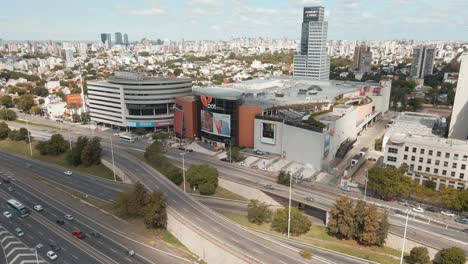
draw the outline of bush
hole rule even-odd
[[[278,175],[277,182],[277,183],[282,185],[289,186],[290,184],[290,180],[291,176],[289,172],[286,172],[281,170]]]
[[[6,139],[8,137],[10,130],[8,126],[5,122],[0,122],[0,140]]]
[[[452,248],[447,248],[440,251],[440,264],[465,264],[466,260],[466,257],[463,250],[457,247],[450,247]]]
[[[42,142],[40,142],[36,145],[36,149],[39,150],[40,154],[43,155],[49,155],[56,156],[61,154],[65,152],[69,146],[61,134],[53,134],[50,140]]]
[[[428,249],[425,247],[413,247],[411,251],[409,256],[406,257],[406,262],[410,264],[430,264],[432,263],[429,256]]]
[[[217,169],[208,165],[204,164],[198,165],[191,165],[188,169],[186,173],[186,178],[192,188],[196,187],[200,190],[200,194],[207,195],[212,195],[215,191],[218,184],[218,173]]]
[[[252,198],[249,203],[247,209],[247,217],[249,222],[254,223],[260,225],[271,220],[272,213],[267,204],[263,202],[259,202],[258,200],[253,200]]]
[[[291,208],[291,214],[290,233],[294,235],[300,235],[305,233],[309,231],[311,226],[310,220],[300,211],[296,208]],[[282,233],[287,233],[288,225],[288,208],[284,208],[282,209],[278,209],[274,215],[272,221],[271,228],[276,231]]]
[[[304,249],[302,250],[301,250],[299,254],[304,258],[307,259],[311,259],[312,257],[312,251],[309,249]]]
[[[159,141],[156,141],[146,148],[144,156],[147,161],[151,165],[159,171],[175,184],[180,185],[183,179],[182,170],[171,163],[168,160],[163,154],[165,150]]]
[[[138,128],[135,130],[135,134],[140,135],[138,136],[142,136],[148,133],[144,128]]]

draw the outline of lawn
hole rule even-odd
[[[29,122],[29,123],[30,126],[41,127],[57,130],[60,130],[60,127],[37,123]],[[17,119],[17,120],[12,121],[14,122],[23,124],[27,124],[28,122],[24,121],[26,120],[21,120]]]
[[[401,253],[397,250],[385,247],[363,247],[353,240],[340,240],[327,234],[326,227],[313,225],[308,233],[298,237],[292,237],[292,239],[305,243],[329,249],[380,263],[387,264],[399,263],[398,258]],[[286,238],[286,235],[271,230],[269,222],[268,224],[258,225],[251,223],[247,220],[247,216],[229,212],[223,212],[222,214],[233,221],[250,228],[274,234]]]
[[[71,170],[90,174],[99,177],[112,180],[114,179],[113,172],[102,164],[88,167],[80,165],[75,167],[68,164],[65,159],[65,153],[57,156],[44,156],[40,155],[39,151],[35,149],[36,142],[32,143],[33,158],[67,168]],[[22,141],[12,141],[8,139],[0,141],[0,149],[6,150],[6,151],[26,156],[30,156],[30,150],[29,146],[26,142]],[[117,177],[117,180],[120,181],[120,178]]]

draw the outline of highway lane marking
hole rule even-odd
[[[185,212],[189,213],[188,209],[184,207],[182,208]]]
[[[117,254],[117,251],[115,249],[111,248],[110,249],[110,250]]]
[[[78,260],[80,259],[76,256],[72,254],[71,256],[77,260]]]
[[[51,213],[51,216],[52,214],[55,218],[59,218],[58,217],[55,213]]]
[[[212,227],[213,230],[217,232],[220,232],[220,230],[214,227]]]
[[[96,242],[102,245],[105,245],[100,241],[98,241]]]
[[[237,243],[241,243],[239,241],[231,237],[230,239]]]
[[[129,259],[131,258],[125,257],[125,259],[132,263],[133,263],[133,260]]]
[[[264,253],[256,249],[251,249],[254,251],[260,254],[262,254]]]

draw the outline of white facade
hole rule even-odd
[[[449,137],[451,138],[463,140],[468,140],[468,53],[464,53],[461,58],[462,61],[459,74],[454,104],[453,106],[452,115],[450,123]]]

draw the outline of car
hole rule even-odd
[[[429,207],[425,209],[430,212],[439,213],[440,211],[438,208],[434,207]]]
[[[261,170],[259,171],[266,172],[267,170],[267,169],[263,167],[259,169]]]
[[[52,251],[49,251],[46,253],[47,257],[51,260],[55,260],[59,257],[58,256],[55,252],[51,250]]]
[[[34,210],[38,211],[38,212],[43,210],[43,207],[40,205],[36,205],[32,208],[34,208]]]
[[[224,158],[220,159],[221,161],[226,162],[230,162],[229,158]]]
[[[370,157],[369,156],[368,161],[376,161],[378,160],[374,157]]]
[[[421,207],[415,207],[411,209],[414,211],[420,213],[424,213],[424,209]]]
[[[460,217],[462,218],[457,218],[456,217],[455,222],[463,224],[468,224],[468,218],[464,217]]]
[[[27,163],[26,166],[28,167],[32,167],[32,164],[31,163]]]
[[[398,204],[405,206],[409,206],[408,202],[407,201],[403,199],[399,199],[398,202]]]
[[[468,229],[464,229],[463,231],[464,233],[468,233]]]
[[[63,225],[66,223],[62,220],[56,220],[56,223],[59,225]]]
[[[52,243],[49,244],[49,245],[51,249],[51,250],[56,251],[60,251],[61,247],[57,244],[52,242]]]
[[[15,230],[16,234],[20,237],[24,236],[24,233],[21,228],[17,227]]]
[[[372,198],[378,199],[382,199],[382,196],[378,194],[374,194],[373,193]]]
[[[74,217],[73,216],[69,214],[65,214],[64,217],[65,219],[70,221],[74,220]]]
[[[442,215],[452,217],[456,215],[452,212],[450,211],[441,211],[441,213]]]
[[[313,202],[314,200],[314,198],[312,197],[304,197],[305,202],[306,201]]]
[[[193,149],[186,149],[186,152],[192,153],[193,151]]]
[[[4,217],[8,218],[12,217],[12,216],[11,212],[7,211],[3,212]]]
[[[347,192],[350,192],[352,190],[347,186],[341,186],[340,189]]]
[[[72,230],[72,235],[77,238],[80,239],[84,239],[86,237],[85,233],[78,229],[73,231]]]
[[[264,152],[260,151],[261,150],[257,150],[256,149],[255,154],[260,155],[264,155]]]
[[[245,163],[243,162],[238,162],[237,164],[241,166],[245,166]]]
[[[264,187],[265,188],[270,189],[274,189],[273,185],[269,184],[265,184]]]
[[[383,200],[387,202],[392,202],[396,201],[396,199],[392,197],[384,197]]]
[[[72,175],[72,171],[68,170],[67,170],[63,172],[65,173],[63,174],[68,175]]]
[[[96,238],[99,238],[100,236],[100,234],[99,233],[95,231],[91,231],[90,234],[92,236]]]
[[[259,168],[258,165],[253,165],[252,168],[254,169],[258,169]]]
[[[10,187],[8,187],[8,191],[11,192],[13,191],[13,189],[10,185]]]
[[[10,183],[11,182],[9,178],[3,178],[2,182],[3,181],[5,183]]]

